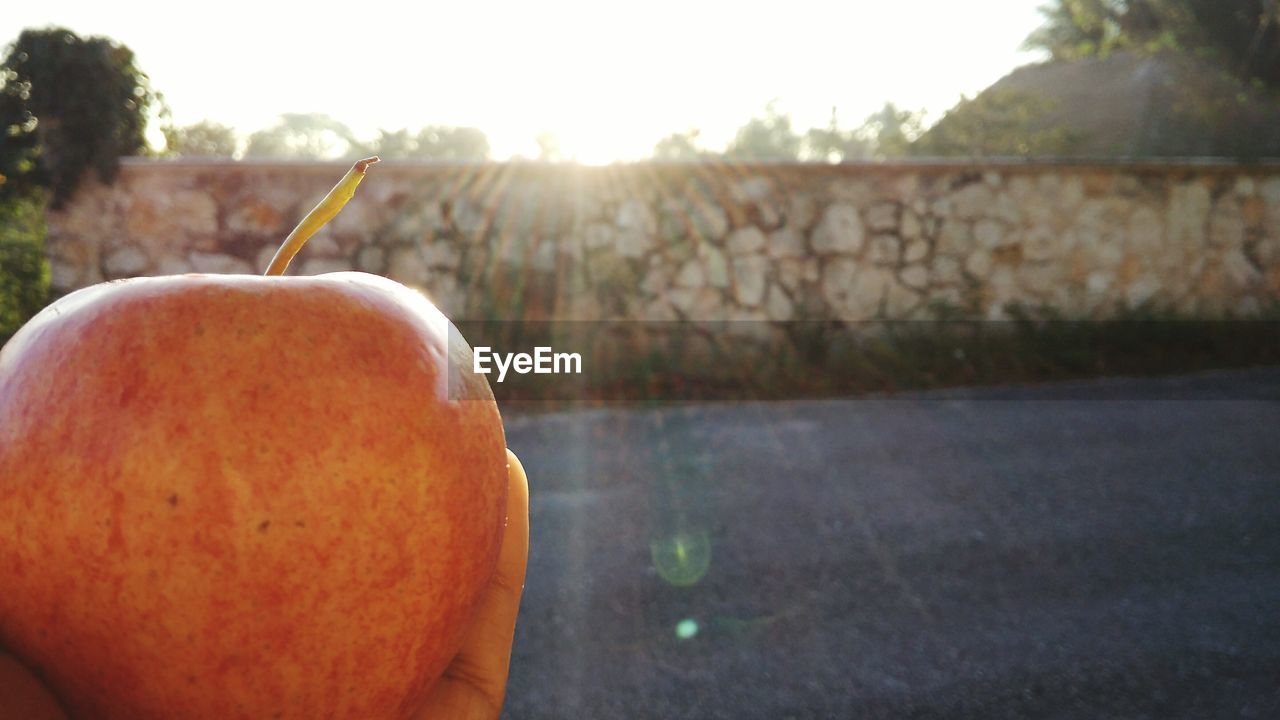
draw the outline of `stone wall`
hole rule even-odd
[[[357,268],[421,287],[456,319],[848,320],[930,318],[944,311],[1000,319],[1012,304],[1051,307],[1066,317],[1105,317],[1123,308],[1153,304],[1200,316],[1256,313],[1280,299],[1280,167],[1195,164],[1095,165],[1032,164],[706,165],[642,164],[600,168],[523,164],[464,166],[383,163],[373,167],[352,203],[305,247],[289,272],[308,275]],[[286,233],[343,173],[346,165],[128,161],[114,186],[89,185],[64,210],[49,217],[54,290],[62,292],[104,280],[144,274],[261,272]]]

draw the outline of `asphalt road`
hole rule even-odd
[[[956,391],[877,399],[668,407],[650,410],[582,411],[508,418],[509,443],[524,459],[532,484],[532,553],[508,689],[506,718],[1280,718],[1280,368],[1167,379],[1113,380],[1021,389]]]

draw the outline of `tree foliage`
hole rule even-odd
[[[793,130],[790,115],[778,112],[775,101],[771,101],[766,107],[762,116],[754,117],[739,129],[725,151],[725,157],[730,160],[743,161],[794,161],[799,159],[802,141],[802,137]]]
[[[94,170],[105,183],[114,179],[120,157],[137,153],[145,147],[146,112],[160,97],[150,89],[147,76],[139,69],[130,48],[104,37],[82,38],[67,29],[56,28],[42,30],[24,30],[8,48],[0,70],[0,174],[7,180],[0,188],[0,197],[32,196],[42,186],[50,189],[50,200],[55,207],[62,205],[73,193],[86,171]]]
[[[1040,95],[1019,91],[988,91],[973,99],[964,98],[940,121],[920,138],[913,148],[916,154],[941,156],[960,155],[979,157],[988,156],[1051,156],[1064,154],[1070,144],[1069,134],[1063,128],[1040,129],[1041,120],[1054,106],[1053,102]]]
[[[1054,59],[1075,59],[1105,54],[1120,48],[1147,50],[1176,49],[1211,57],[1240,77],[1258,81],[1273,88],[1280,88],[1280,0],[1054,0],[1041,9],[1045,23],[1026,39],[1026,48],[1047,50]]]
[[[11,198],[0,202],[0,345],[4,342],[45,305],[48,296],[50,280],[50,269],[44,254],[43,243],[46,232],[41,201],[38,194],[29,198]]]
[[[375,154],[385,159],[452,161],[485,161],[489,154],[489,143],[485,134],[477,128],[433,125],[421,129],[417,134],[412,134],[406,129],[394,131],[380,130],[378,137],[366,145],[367,154]]]
[[[166,154],[188,157],[233,157],[237,148],[237,139],[235,131],[229,127],[208,120],[181,127],[177,127],[170,125],[163,128],[163,132],[166,142]]]
[[[912,143],[924,132],[923,112],[900,109],[893,102],[887,102],[880,110],[868,116],[858,132],[859,136],[866,139],[871,143],[875,156],[883,158],[901,157],[909,154]]]
[[[804,137],[804,154],[806,158],[822,162],[844,162],[877,158],[896,158],[908,154],[911,144],[923,131],[923,112],[902,110],[891,102],[886,102],[881,109],[869,115],[859,127],[851,129],[841,129],[836,109],[832,109],[831,117],[827,127],[810,129]]]
[[[655,144],[652,154],[653,159],[663,161],[696,161],[710,158],[715,155],[698,146],[699,129],[690,129],[683,132],[675,132],[661,139]]]
[[[938,122],[911,145],[911,152],[916,155],[989,157],[1008,156],[1057,156],[1069,154],[1079,138],[1067,128],[1044,122],[1056,105],[1055,101],[1042,95],[1023,91],[991,89],[972,99],[963,99]]]
[[[855,130],[841,128],[838,117],[837,109],[833,107],[828,125],[824,128],[813,128],[807,131],[803,139],[804,155],[807,159],[819,162],[843,162],[872,158],[875,149],[873,142]]]
[[[841,127],[837,109],[833,107],[827,127],[809,129],[802,135],[794,130],[791,117],[778,111],[775,103],[769,103],[762,115],[751,119],[740,128],[723,154],[708,150],[698,144],[699,131],[695,129],[669,134],[655,145],[652,155],[653,159],[683,161],[722,159],[738,161],[780,161],[845,162],[875,158],[900,157],[907,154],[911,142],[922,133],[923,113],[903,110],[888,102],[856,128]]]
[[[482,161],[488,158],[490,146],[486,135],[477,128],[440,125],[427,126],[414,133],[406,129],[391,131],[383,129],[370,141],[358,139],[348,126],[325,114],[295,114],[283,114],[278,124],[250,135],[245,153],[245,157],[295,159],[330,159],[377,155],[385,159],[410,160]]]
[[[559,140],[553,132],[547,130],[543,130],[538,133],[535,139],[539,149],[537,160],[543,162],[562,162],[565,158]]]
[[[284,113],[276,125],[253,133],[248,139],[245,156],[252,158],[300,159],[329,159],[350,157],[362,153],[361,146],[348,126],[326,114],[318,113]]]
[[[480,129],[472,127],[457,127],[442,125],[431,125],[420,130],[415,139],[415,146],[409,157],[422,160],[481,161],[488,159],[490,150],[488,138]]]

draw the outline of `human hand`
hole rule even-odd
[[[504,698],[515,625],[524,584],[529,539],[527,478],[519,460],[508,450],[508,492],[507,525],[497,567],[490,584],[483,595],[477,616],[465,637],[462,648],[432,690],[414,720],[494,720],[500,716]],[[0,719],[21,718],[25,720],[66,720],[67,716],[51,692],[28,670],[15,659],[0,650]]]
[[[508,449],[508,493],[507,524],[497,568],[481,602],[478,614],[466,636],[461,650],[432,689],[426,703],[414,720],[494,720],[500,716],[504,698],[515,625],[524,584],[529,536],[527,476],[517,457]]]

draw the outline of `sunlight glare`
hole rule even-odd
[[[281,113],[324,113],[344,123],[360,138],[374,138],[379,130],[417,129],[433,124],[480,128],[488,137],[493,160],[536,156],[535,134],[543,130],[556,134],[564,158],[591,164],[646,158],[661,137],[696,127],[707,150],[718,150],[774,97],[799,132],[826,124],[835,105],[842,122],[853,127],[888,101],[938,117],[965,93],[973,94],[1033,57],[1017,48],[1039,21],[1038,0],[987,0],[979,12],[967,4],[932,1],[895,6],[798,0],[783,7],[743,5],[722,0],[694,3],[660,0],[644,5],[604,5],[583,0],[550,0],[396,7],[366,21],[323,12],[299,15],[287,6],[228,0],[200,18],[200,33],[180,32],[140,0],[104,4],[90,0],[50,0],[17,4],[0,15],[0,43],[14,40],[24,27],[65,26],[80,34],[104,34],[130,46],[156,90],[163,92],[178,126],[209,120],[233,127],[242,138],[275,124]],[[979,13],[984,21],[971,33],[956,33]]]

